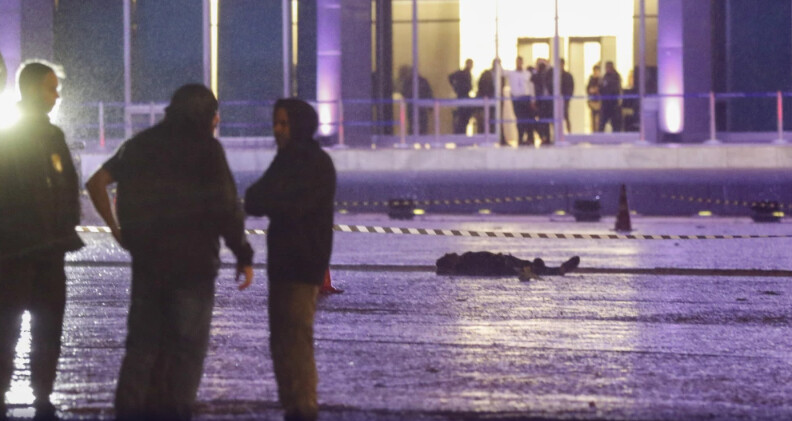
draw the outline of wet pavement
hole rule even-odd
[[[675,276],[648,271],[644,274],[619,273],[635,268],[791,269],[792,239],[706,240],[545,240],[346,233],[335,233],[333,281],[346,292],[321,299],[315,328],[321,414],[323,420],[580,419],[637,420],[734,419],[757,420],[792,419],[792,278],[778,276]],[[59,375],[53,400],[67,418],[112,418],[112,398],[123,348],[129,287],[128,255],[105,234],[82,234],[89,247],[68,257],[69,297]],[[211,343],[197,404],[197,419],[280,419],[268,347],[266,280],[264,268],[258,265],[256,282],[248,291],[236,292],[232,268],[223,269],[218,279]],[[440,277],[428,270],[443,253],[485,249],[526,258],[541,257],[554,266],[572,255],[581,255],[582,268],[614,268],[610,274],[577,273],[525,282],[512,278]],[[382,215],[338,215],[337,223],[382,226],[448,228],[521,232],[610,233],[613,217],[598,223],[575,223],[569,217],[469,216],[428,216],[411,221],[393,221]],[[792,223],[756,224],[745,218],[636,218],[632,225],[640,234],[792,234]],[[15,416],[31,416],[26,337],[22,335],[13,390],[6,396]],[[265,263],[265,237],[251,236],[259,263]],[[265,228],[266,220],[248,220],[248,228]],[[223,250],[223,261],[234,262],[229,252]]]

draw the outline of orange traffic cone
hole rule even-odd
[[[627,199],[626,186],[623,184],[620,191],[619,206],[618,212],[616,217],[615,230],[618,231],[632,231],[629,207]]]
[[[344,291],[340,289],[333,287],[332,284],[329,268],[325,272],[324,280],[322,285],[320,289],[320,293],[325,294],[330,294],[343,293]]]

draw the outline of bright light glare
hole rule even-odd
[[[604,57],[613,60],[624,81],[634,65],[633,48],[635,7],[633,0],[559,0],[559,33],[562,43],[561,48],[565,53],[569,51],[569,37],[612,37],[615,41],[615,50],[606,52],[615,56]],[[499,54],[505,69],[513,68],[518,52],[516,47],[520,38],[552,38],[554,34],[554,2],[533,0],[498,0]],[[468,57],[474,60],[474,76],[490,67],[494,57],[496,8],[494,0],[459,0],[460,34],[460,67]],[[540,47],[534,47],[532,54],[539,54],[550,60],[550,45],[545,43]],[[587,67],[586,74],[591,70]]]
[[[16,123],[20,118],[20,114],[17,106],[17,102],[12,93],[7,92],[4,94],[0,95],[0,128],[4,128],[9,127]]]
[[[20,334],[15,351],[16,355],[14,363],[17,373],[13,380],[10,388],[6,395],[6,399],[7,403],[12,404],[28,405],[32,403],[34,399],[33,391],[30,386],[30,373],[29,369],[30,365],[31,335],[31,318],[28,311],[23,314]]]

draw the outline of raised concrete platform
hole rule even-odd
[[[623,183],[627,186],[631,209],[646,215],[694,215],[704,210],[719,215],[748,216],[751,205],[733,205],[733,201],[748,202],[770,200],[786,204],[784,210],[792,209],[792,190],[787,188],[792,181],[792,146],[759,144],[747,145],[658,145],[642,146],[629,145],[576,145],[539,148],[477,147],[402,149],[328,149],[337,167],[339,180],[337,193],[338,209],[353,212],[385,212],[382,202],[395,198],[412,198],[423,202],[420,207],[430,213],[467,213],[485,211],[496,213],[546,214],[561,210],[571,213],[576,199],[601,199],[603,215],[614,215],[618,209],[619,188]],[[230,144],[226,151],[241,192],[267,168],[275,153],[273,148],[243,146]],[[82,154],[82,170],[86,178],[108,158],[112,150],[86,151]],[[451,202],[487,198],[494,201],[477,203],[447,203]]]
[[[352,149],[332,148],[328,149],[339,173],[357,172],[485,171],[490,172],[544,170],[632,170],[725,170],[762,169],[767,170],[792,169],[792,145],[686,145],[674,144],[641,146],[628,144],[620,145],[578,145],[536,148],[488,147],[460,147],[453,149],[438,148],[372,149]],[[267,168],[275,153],[273,148],[227,148],[227,154],[230,165],[235,173],[260,172]],[[82,152],[82,175],[89,175],[108,158],[112,150]]]

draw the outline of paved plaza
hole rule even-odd
[[[337,233],[332,263],[334,283],[346,292],[321,299],[315,324],[321,420],[511,420],[534,419],[676,420],[698,419],[759,420],[792,419],[792,278],[786,276],[792,268],[792,238],[721,240],[594,240],[518,239],[381,234]],[[113,394],[123,350],[129,289],[129,256],[105,234],[82,234],[89,247],[68,257],[69,297],[60,370],[53,399],[67,419],[111,419]],[[257,253],[256,283],[248,291],[236,292],[230,252],[223,250],[223,260],[230,264],[219,274],[211,343],[197,404],[196,419],[280,419],[268,346],[265,237],[250,236]],[[564,216],[426,216],[410,221],[393,221],[382,215],[338,215],[336,223],[516,232],[574,233],[611,233],[613,217],[598,223],[577,223]],[[444,253],[486,249],[529,259],[538,256],[555,265],[575,254],[582,258],[580,273],[521,282],[514,278],[440,277],[431,272],[434,261]],[[792,223],[757,224],[746,218],[632,218],[637,234],[792,234]],[[28,360],[29,336],[22,335],[13,389],[7,396],[14,416],[31,417]],[[265,228],[266,220],[249,219],[248,228]],[[669,276],[668,269],[701,269],[684,273]],[[708,275],[706,269],[727,269]]]

